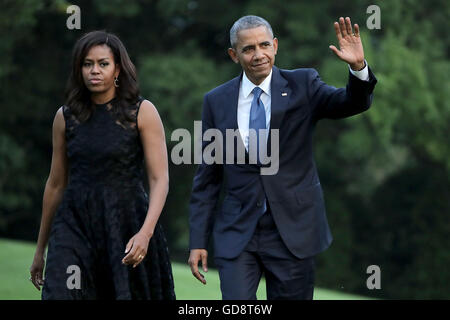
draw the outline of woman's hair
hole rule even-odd
[[[65,94],[66,104],[70,109],[72,114],[80,121],[86,121],[91,115],[95,108],[91,101],[91,93],[87,88],[83,80],[82,69],[83,63],[86,56],[91,48],[98,45],[106,45],[111,49],[114,59],[114,63],[120,65],[120,73],[118,77],[118,83],[119,87],[116,87],[116,98],[112,103],[113,111],[121,122],[124,120],[132,121],[132,117],[128,110],[130,105],[136,104],[139,99],[139,88],[135,66],[131,61],[127,52],[123,44],[118,37],[113,34],[102,31],[92,31],[82,36],[76,43],[73,50],[72,59],[72,69],[67,84]]]

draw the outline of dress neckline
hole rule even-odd
[[[115,97],[110,100],[104,103],[100,104],[94,103],[95,106],[100,107],[104,107],[111,103],[112,102],[116,100],[116,97]]]

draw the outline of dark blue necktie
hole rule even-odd
[[[266,130],[266,117],[264,105],[261,100],[260,97],[263,91],[260,87],[255,87],[252,91],[254,96],[251,104],[249,125],[249,129],[254,129],[256,133],[256,139],[251,139],[251,135],[249,133],[249,150],[257,150],[257,163],[261,165],[259,153],[260,147],[260,143],[266,143],[265,136],[260,136],[264,139],[260,142],[259,140],[260,138],[259,130],[262,129]]]
[[[256,139],[251,139],[251,135],[249,134],[249,150],[257,150],[257,163],[261,165],[259,153],[260,148],[260,140],[259,129],[263,129],[266,130],[266,119],[265,108],[260,98],[263,91],[260,87],[255,87],[252,91],[254,95],[253,100],[251,104],[249,125],[249,129],[254,129],[256,133]],[[264,197],[263,204],[263,214],[267,209],[266,199]],[[262,134],[261,139],[262,139],[261,143],[266,144],[266,136]],[[256,146],[254,145],[256,142]]]

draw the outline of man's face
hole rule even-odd
[[[269,75],[274,64],[278,46],[278,40],[272,37],[266,26],[258,26],[260,27],[242,30],[237,33],[237,42],[235,48],[229,48],[228,52],[232,60],[236,63],[240,63],[248,78],[255,84],[259,84]]]

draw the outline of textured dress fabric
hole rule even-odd
[[[142,99],[137,104],[129,106],[133,121],[122,120],[115,114],[113,106],[114,100],[104,104],[95,105],[95,110],[87,121],[79,122],[68,106],[62,106],[66,127],[66,146],[69,169],[69,181],[53,220],[50,235],[46,263],[42,299],[120,299],[171,300],[175,299],[174,286],[168,248],[162,227],[158,221],[148,247],[147,254],[143,260],[136,268],[122,264],[127,242],[141,229],[147,213],[149,199],[144,187],[145,176],[144,165],[144,154],[137,126],[137,117]]]

